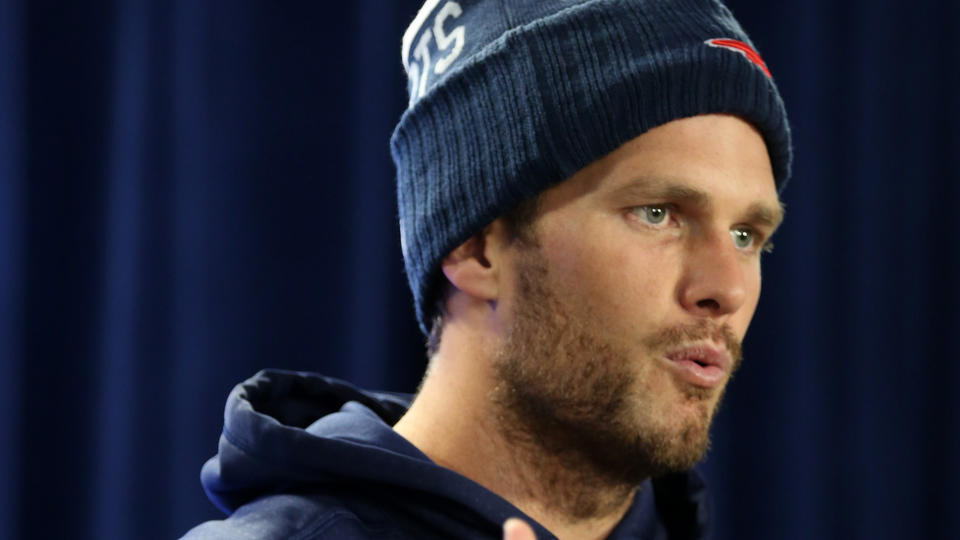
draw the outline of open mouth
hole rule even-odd
[[[670,350],[665,356],[677,376],[688,383],[705,388],[712,388],[721,385],[726,378],[731,363],[729,355],[724,351],[708,344],[698,344]]]

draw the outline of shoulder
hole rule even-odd
[[[375,539],[401,540],[405,537],[400,532],[385,524],[364,522],[351,510],[326,497],[289,494],[279,494],[260,498],[239,508],[226,519],[205,522],[188,531],[183,538],[187,540],[209,540],[232,539],[236,540],[289,539],[303,540],[322,539],[360,540]]]

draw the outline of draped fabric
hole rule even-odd
[[[413,391],[424,367],[423,347],[402,269],[388,138],[406,102],[399,50],[402,31],[418,9],[419,0],[288,3],[157,1],[57,3],[46,0],[3,0],[0,8],[0,538],[171,538],[220,513],[206,500],[198,481],[200,465],[216,451],[225,397],[233,385],[264,366],[319,371],[371,388]],[[789,211],[774,253],[764,260],[764,293],[745,345],[745,365],[732,383],[714,429],[713,449],[704,467],[714,495],[719,539],[960,538],[960,394],[955,389],[960,373],[953,342],[960,327],[960,222],[953,213],[960,193],[960,43],[954,37],[960,3],[941,2],[728,1],[769,65],[787,102],[796,142],[794,177],[783,196]]]

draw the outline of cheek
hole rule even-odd
[[[590,325],[616,333],[622,329],[634,337],[639,337],[638,327],[648,326],[650,322],[663,318],[668,311],[675,287],[668,269],[680,266],[676,261],[671,262],[665,249],[655,245],[643,245],[635,238],[622,238],[614,232],[568,237],[563,241],[544,246],[550,260],[550,273],[553,284],[571,303],[573,308],[588,319]]]
[[[730,324],[735,333],[742,339],[743,339],[755,313],[759,300],[761,289],[761,277],[759,264],[749,266],[744,270],[745,274],[745,283],[746,297],[743,306],[730,318]]]

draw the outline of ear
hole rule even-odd
[[[456,248],[442,261],[441,268],[446,277],[454,287],[472,297],[484,301],[497,301],[500,291],[500,279],[505,258],[505,251],[508,246],[505,226],[500,218]]]

